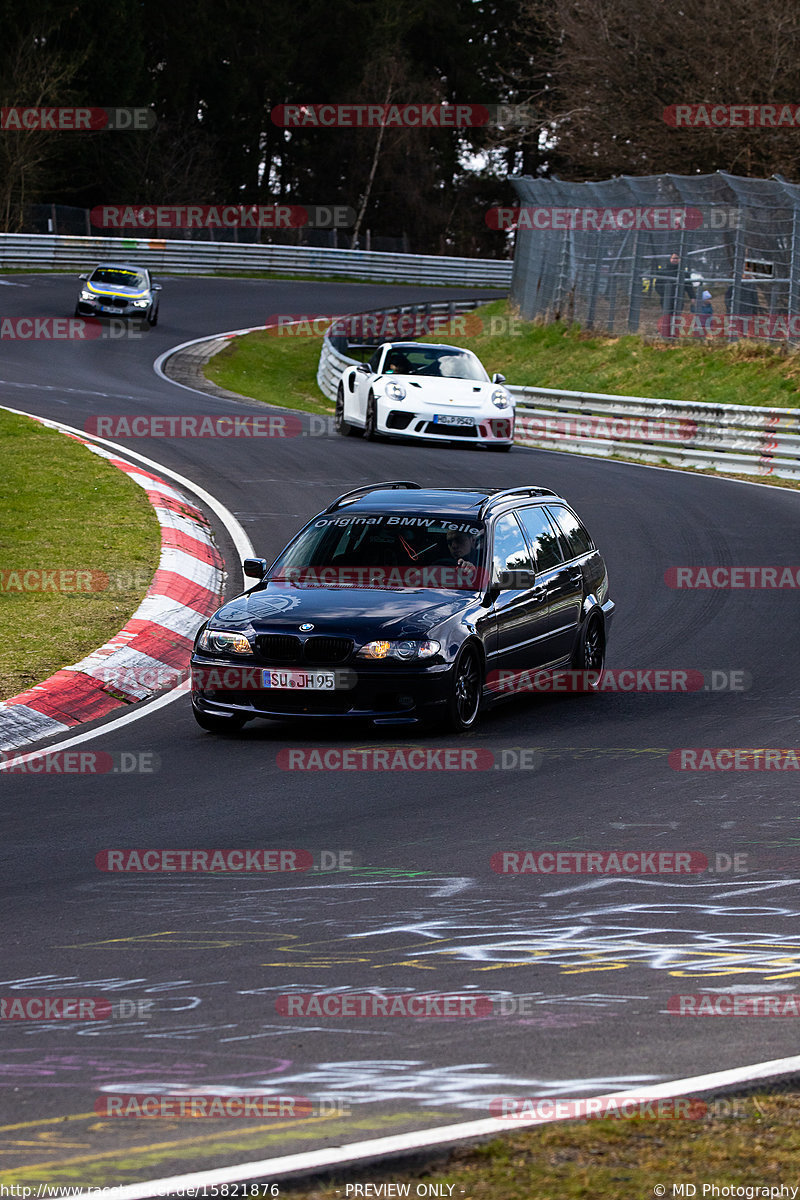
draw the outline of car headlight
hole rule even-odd
[[[244,634],[228,631],[206,628],[201,635],[198,642],[198,649],[208,652],[230,652],[238,654],[252,654],[252,648],[249,640]]]
[[[132,302],[134,307],[141,308],[145,308],[149,305],[150,301],[147,299],[137,299]]]
[[[385,386],[385,393],[388,398],[399,401],[405,398],[406,394],[406,390],[404,386],[394,381],[389,381]]]
[[[436,641],[412,639],[406,639],[399,641],[377,640],[366,644],[358,653],[357,657],[375,660],[390,658],[407,661],[431,658],[440,651],[440,643]]]
[[[84,301],[91,300],[95,300],[96,298],[92,292],[88,290],[84,289],[80,291],[80,300]]]
[[[508,395],[503,388],[496,388],[491,395],[492,402],[497,408],[502,409],[509,407],[509,403],[510,403]]]

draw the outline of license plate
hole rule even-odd
[[[474,426],[474,421],[473,417],[451,415],[447,414],[443,415],[436,414],[433,418],[433,422],[437,424],[461,426]]]
[[[310,672],[299,670],[287,670],[265,669],[262,672],[262,687],[276,689],[317,690],[335,690],[335,673],[331,671]]]
[[[115,306],[105,305],[100,305],[100,311],[105,312],[112,313],[121,311]]]

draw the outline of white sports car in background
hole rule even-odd
[[[459,441],[505,451],[513,445],[515,408],[513,398],[502,385],[506,380],[497,373],[490,379],[478,358],[470,351],[452,346],[410,342],[393,342],[380,345],[368,363],[346,368],[337,391],[335,422],[337,431],[345,437],[361,432],[370,440],[382,435],[436,441]]]

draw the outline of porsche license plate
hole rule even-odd
[[[436,424],[460,426],[474,426],[474,420],[472,417],[444,414],[442,415],[438,414],[433,416],[433,422]]]
[[[262,687],[267,688],[277,689],[316,690],[335,690],[335,673],[331,671],[315,671],[264,669],[262,673]]]

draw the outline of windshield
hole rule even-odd
[[[130,288],[145,288],[145,278],[141,273],[122,269],[100,268],[94,271],[90,278],[90,283]]]
[[[469,351],[421,345],[395,346],[387,352],[383,367],[383,373],[390,374],[451,378],[488,382],[489,377],[476,356]]]
[[[432,514],[406,515],[351,513],[340,511],[319,518],[307,528],[277,561],[270,572],[271,581],[302,585],[333,587],[367,587],[394,590],[419,587],[477,591],[485,587],[484,554],[485,529],[481,522]]]

